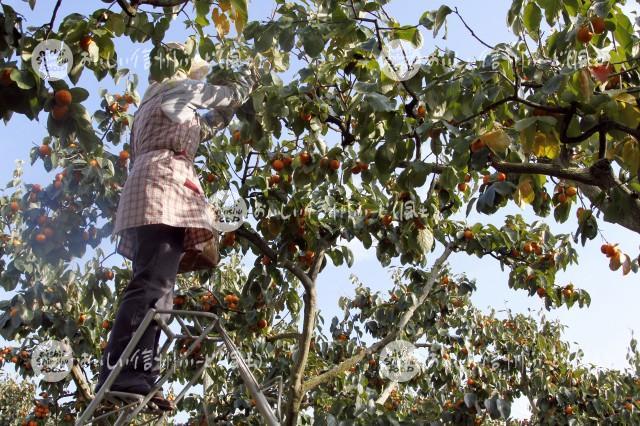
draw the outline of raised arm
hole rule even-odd
[[[237,71],[233,82],[222,85],[212,84],[201,81],[187,79],[176,82],[174,87],[162,95],[162,109],[169,118],[177,122],[181,122],[191,118],[196,109],[207,109],[215,111],[207,114],[205,120],[211,127],[220,127],[230,120],[234,111],[246,101],[257,83],[258,77],[252,69]]]

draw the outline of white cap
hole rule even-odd
[[[191,64],[189,70],[185,70],[189,79],[198,80],[205,78],[209,71],[209,63],[200,57],[200,55],[196,52],[195,56],[191,57]],[[185,52],[186,48],[185,44],[178,42],[170,42],[165,45],[171,49],[180,50]]]

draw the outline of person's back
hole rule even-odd
[[[171,79],[150,84],[134,117],[131,132],[130,172],[123,188],[115,219],[114,234],[120,237],[116,250],[133,263],[133,277],[121,296],[121,300],[103,357],[97,390],[101,388],[149,308],[171,309],[173,304],[173,289],[181,260],[187,250],[194,250],[214,238],[218,238],[218,232],[213,226],[193,162],[204,128],[209,130],[227,126],[236,108],[245,102],[258,79],[254,69],[248,68],[230,85],[213,85],[197,80],[187,78],[188,72],[182,69]],[[160,332],[157,324],[152,321],[136,347],[135,354],[144,358],[123,360],[123,367],[109,390],[146,395],[150,392],[159,374],[159,361],[156,357]],[[161,408],[169,411],[175,407],[159,393],[151,401]],[[208,114],[198,115],[197,109],[208,109]]]
[[[159,223],[177,227],[187,227],[185,239],[185,250],[189,250],[217,235],[217,231],[211,227],[202,189],[192,163],[197,151],[203,127],[207,129],[225,127],[232,117],[234,110],[245,101],[256,82],[256,76],[247,69],[244,74],[237,77],[237,83],[229,85],[212,85],[201,81],[188,79],[186,73],[179,72],[174,78],[150,85],[134,118],[131,141],[132,148],[131,172],[123,189],[113,232],[123,235],[118,245],[118,252],[131,260],[133,254],[133,237],[130,230],[143,225]],[[209,112],[202,116],[196,112],[201,108],[210,108]]]

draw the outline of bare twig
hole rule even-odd
[[[470,33],[472,37],[473,37],[483,45],[488,48],[493,50],[495,47],[485,42],[477,36],[473,30],[466,22],[462,17],[457,8],[457,6],[453,11],[458,17],[465,27]]]

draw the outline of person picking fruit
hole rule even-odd
[[[103,355],[96,391],[100,389],[149,309],[172,309],[174,285],[185,251],[195,249],[218,235],[207,214],[206,203],[193,163],[198,146],[203,140],[203,134],[227,126],[237,108],[245,102],[256,85],[259,77],[257,62],[239,67],[223,85],[203,81],[209,70],[209,64],[196,56],[182,44],[171,42],[168,46],[191,58],[188,65],[180,68],[170,77],[151,82],[143,97],[132,124],[129,174],[122,191],[116,215],[113,234],[119,238],[116,251],[132,262],[133,272],[131,280],[120,296],[119,305]],[[161,332],[157,322],[152,322],[142,337],[133,353],[138,359],[122,360],[123,368],[109,390],[145,395],[150,392],[159,376],[160,368],[157,352]],[[151,401],[160,409],[169,411],[176,408],[158,391]],[[199,114],[198,109],[208,109],[206,114]]]

